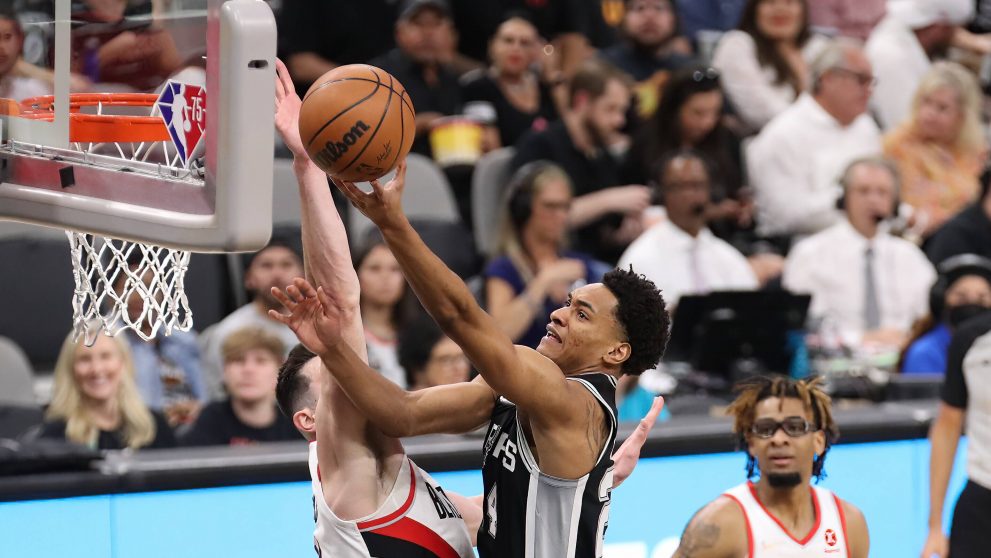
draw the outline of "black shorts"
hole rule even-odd
[[[955,506],[950,534],[949,555],[953,558],[988,558],[988,549],[991,545],[991,490],[968,480]]]

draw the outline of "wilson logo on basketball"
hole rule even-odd
[[[324,147],[316,156],[316,162],[321,165],[331,165],[339,160],[364,134],[370,127],[359,119],[356,123],[340,140],[327,142]]]
[[[829,546],[835,546],[837,543],[837,539],[835,531],[831,529],[827,529],[824,534],[825,543]]]

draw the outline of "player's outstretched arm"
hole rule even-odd
[[[332,294],[321,288],[317,290],[300,277],[283,292],[274,288],[273,293],[290,312],[289,316],[270,311],[269,315],[292,328],[303,344],[318,354],[325,365],[361,413],[386,435],[395,438],[432,433],[463,433],[476,429],[488,420],[495,402],[495,395],[481,377],[469,382],[441,386],[410,392],[405,391],[370,368],[355,352],[341,336],[342,321]]]
[[[334,301],[340,303],[340,311],[345,313],[345,339],[360,356],[367,358],[365,342],[359,313],[360,287],[351,259],[345,227],[332,198],[325,173],[314,164],[307,154],[299,134],[298,123],[301,102],[295,91],[289,72],[283,62],[276,59],[276,94],[275,127],[294,157],[293,168],[298,183],[301,206],[301,224],[305,271],[307,279],[335,294]]]
[[[570,424],[582,429],[587,427],[581,419],[586,416],[583,406],[573,404],[584,389],[565,381],[560,371],[551,361],[529,348],[516,347],[495,321],[478,304],[461,279],[448,268],[424,243],[402,212],[401,201],[406,169],[405,161],[400,164],[395,178],[384,186],[373,180],[373,191],[367,194],[352,183],[334,181],[357,208],[378,226],[419,300],[445,333],[461,347],[488,384],[495,392],[505,396],[545,424]]]

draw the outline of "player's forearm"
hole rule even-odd
[[[408,436],[412,431],[412,414],[407,403],[407,392],[371,368],[345,342],[335,344],[320,356],[325,368],[330,371],[341,387],[360,412],[386,436],[398,438]]]
[[[479,315],[484,314],[464,282],[443,263],[425,244],[406,218],[402,218],[392,225],[381,228],[383,236],[400,265],[407,280],[423,306],[449,337],[458,342],[457,330],[476,322]]]
[[[313,284],[334,292],[344,301],[357,307],[360,297],[360,287],[357,276],[352,264],[346,229],[334,203],[325,174],[308,158],[297,158],[293,164],[298,183],[301,202],[301,226],[307,279]]]
[[[934,422],[930,430],[929,437],[931,446],[930,461],[929,495],[930,505],[928,524],[931,530],[943,529],[942,519],[944,503],[955,456],[961,433],[960,425],[954,424],[954,420],[947,418],[941,408],[940,414]]]

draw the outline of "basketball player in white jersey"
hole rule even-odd
[[[418,468],[405,454],[400,442],[368,424],[313,353],[301,345],[294,349],[281,369],[277,391],[280,408],[289,416],[306,439],[310,440],[310,469],[313,482],[315,530],[315,549],[319,555],[349,558],[443,557],[448,558],[474,556],[471,548],[481,517],[481,497],[470,499],[447,493],[426,473]],[[340,337],[362,361],[367,360],[363,330],[358,307],[359,292],[358,279],[352,266],[345,229],[330,197],[325,175],[309,160],[299,138],[297,123],[300,102],[284,64],[277,60],[276,100],[276,127],[294,156],[294,171],[299,181],[306,276],[331,291],[340,317]],[[664,402],[660,398],[632,435],[613,457],[617,467],[614,483],[619,484],[634,470],[641,448]],[[315,350],[325,351],[316,337],[301,329],[298,320],[294,327],[303,342]],[[306,298],[294,287],[288,288],[291,297]],[[294,302],[277,292],[292,311]]]
[[[658,362],[666,342],[668,317],[663,300],[653,283],[630,271],[613,270],[601,282],[573,290],[566,305],[551,314],[547,333],[536,350],[515,345],[489,315],[480,308],[464,283],[425,246],[402,212],[400,201],[404,184],[405,165],[400,165],[395,178],[385,186],[373,181],[374,193],[366,194],[350,183],[336,183],[355,206],[378,225],[419,299],[449,337],[460,346],[481,374],[474,381],[407,392],[373,372],[348,343],[336,339],[341,317],[334,314],[341,305],[326,292],[314,301],[311,288],[297,282],[287,304],[295,315],[319,304],[315,324],[326,350],[319,355],[360,411],[385,433],[396,437],[443,432],[467,432],[490,423],[483,454],[484,518],[477,535],[481,557],[591,558],[601,556],[614,476],[611,455],[616,433],[615,388],[617,378],[625,374],[637,375]],[[294,327],[290,318],[277,318]]]
[[[818,380],[804,381],[781,377],[756,377],[737,386],[738,396],[727,411],[734,417],[734,431],[748,454],[748,476],[752,479],[757,468],[760,477],[756,482],[748,481],[729,490],[697,512],[684,531],[675,557],[680,558],[867,558],[869,539],[866,521],[859,509],[825,489],[809,485],[811,477],[822,478],[825,455],[839,433],[830,411],[830,399],[820,388]]]

